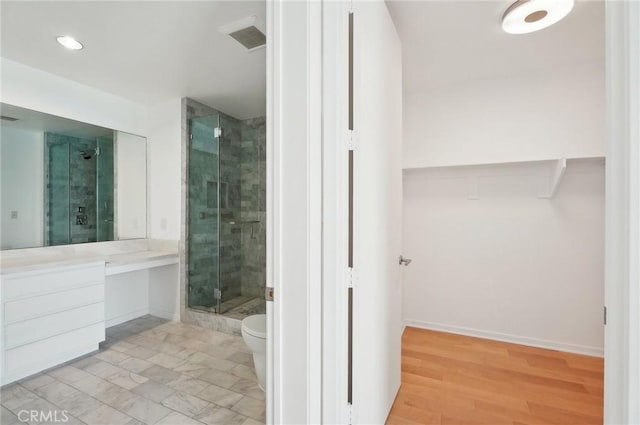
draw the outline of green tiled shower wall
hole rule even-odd
[[[241,294],[246,296],[263,297],[266,280],[266,122],[264,117],[241,121],[241,160],[240,164],[241,186],[241,220],[247,224],[243,224],[241,245],[242,253]]]
[[[113,239],[113,194],[114,190],[113,155],[113,136],[89,139],[47,132],[45,136],[46,198],[46,245],[56,245],[92,242]],[[100,148],[100,155],[95,155],[98,144]],[[101,229],[98,233],[98,219]],[[97,207],[100,199],[100,208]],[[87,155],[92,157],[85,159]]]
[[[224,302],[239,296],[264,297],[266,254],[265,214],[266,176],[265,172],[266,154],[265,148],[266,130],[264,117],[241,121],[188,99],[187,115],[190,125],[191,139],[189,143],[188,176],[188,251],[189,307],[218,310],[217,289]],[[219,126],[223,129],[223,136],[219,139],[214,137],[214,129]]]
[[[61,142],[56,144],[58,137],[50,133],[46,133],[45,137],[46,143],[45,157],[46,167],[46,188],[45,192],[47,197],[45,205],[46,213],[45,227],[46,229],[46,245],[61,245],[69,243],[70,233],[69,210],[69,174],[70,170],[69,165],[69,144]]]

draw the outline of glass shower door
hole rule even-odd
[[[187,292],[189,308],[216,313],[239,319],[265,311],[264,293],[266,258],[265,211],[265,151],[266,135],[264,118],[258,118],[241,121],[222,113],[216,113],[208,116],[190,118],[187,123],[189,128],[187,172]]]
[[[188,199],[187,255],[188,265],[188,304],[190,308],[214,312],[220,312],[221,291],[220,282],[220,167],[219,137],[215,129],[219,127],[219,113],[208,116],[189,119],[188,170]]]

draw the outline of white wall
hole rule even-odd
[[[176,321],[180,321],[180,299],[179,268],[179,264],[157,267],[148,270],[149,288],[149,313],[155,316],[164,318]]]
[[[177,98],[150,108],[149,113],[148,159],[149,217],[149,237],[156,239],[180,240],[181,212],[181,120],[181,99]]]
[[[0,67],[2,74],[1,101],[13,105],[113,129],[145,136],[147,135],[147,108],[127,100],[99,90],[1,57]]]
[[[149,313],[149,298],[150,286],[148,269],[115,275],[107,276],[105,280],[105,323],[106,327],[110,327]]]
[[[601,160],[571,160],[554,199],[537,199],[541,186],[548,184],[548,176],[539,165],[468,167],[405,171],[404,194],[404,255],[414,260],[405,271],[404,305],[405,322],[418,326],[585,353],[601,355],[603,347],[602,313],[604,288],[604,166]],[[482,174],[477,183],[478,200],[470,200],[470,176]]]
[[[147,238],[147,140],[143,137],[118,131],[115,138],[116,202],[116,238],[123,239]]]
[[[322,21],[323,3],[311,0],[291,2],[267,2],[267,237],[267,281],[274,286],[274,301],[267,303],[267,423],[297,424],[308,423],[322,423],[322,300],[321,293],[323,276],[321,267],[322,229],[321,207],[322,191],[321,161],[322,131]]]
[[[44,182],[43,158],[44,152],[44,137],[43,132],[8,128],[2,125],[0,137],[0,168],[1,194],[0,205],[1,213],[0,217],[1,225],[1,249],[7,249],[42,246],[43,242],[44,192],[43,194]],[[11,211],[17,211],[18,215],[17,219],[11,219]]]
[[[163,266],[106,276],[105,285],[105,316],[106,328],[144,315],[149,314],[171,320],[179,321],[180,317],[179,301],[178,264],[172,264]]]
[[[404,93],[404,168],[451,165],[510,162],[569,157],[595,157],[604,155],[604,65],[599,63],[558,70],[556,73],[466,82],[421,93]]]

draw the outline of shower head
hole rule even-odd
[[[97,147],[92,151],[94,152],[88,152],[84,150],[80,151],[80,153],[83,159],[88,160],[92,159],[95,156],[99,156],[101,152],[99,147]]]

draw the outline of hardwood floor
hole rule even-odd
[[[532,424],[586,425],[603,423],[603,359],[599,358],[414,328],[407,328],[403,334],[402,347],[402,384],[386,424],[462,424],[509,425]]]

